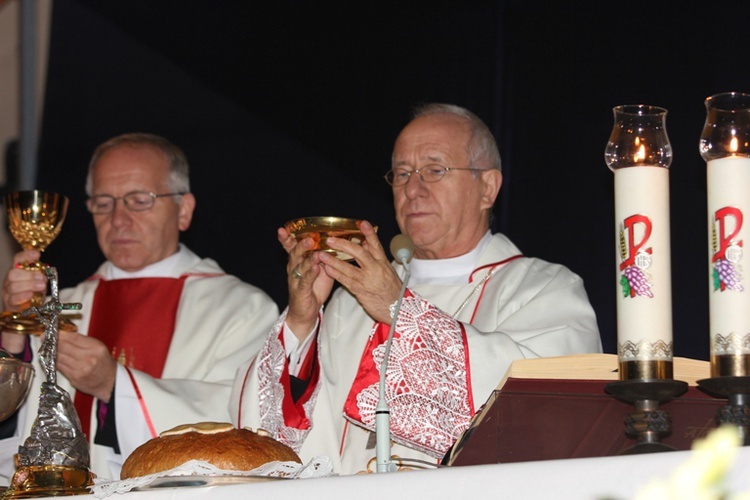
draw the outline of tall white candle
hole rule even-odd
[[[640,166],[615,170],[615,206],[617,258],[617,323],[618,353],[621,362],[661,360],[672,362],[672,315],[669,192],[669,169],[657,166]]]
[[[750,267],[745,256],[750,242],[750,187],[750,95],[731,92],[714,95],[706,99],[707,118],[700,139],[700,154],[707,162],[708,254],[711,373],[713,377],[750,375]]]
[[[666,110],[655,106],[629,105],[614,107],[615,124],[605,151],[605,159],[615,175],[615,205],[617,316],[617,335],[619,370],[620,379],[672,379],[672,360],[673,356],[669,199],[669,169],[672,153],[665,127]]]
[[[711,359],[719,363],[721,356],[750,355],[750,273],[746,254],[750,249],[750,212],[750,157],[727,157],[707,162],[709,257],[709,303]],[[729,375],[717,366],[714,376]]]

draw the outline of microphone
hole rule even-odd
[[[380,367],[379,392],[378,402],[375,410],[376,430],[376,473],[397,471],[397,466],[391,460],[390,431],[390,413],[385,394],[387,368],[389,355],[397,320],[410,275],[409,263],[413,257],[414,249],[413,243],[407,235],[399,234],[392,239],[390,245],[390,251],[396,261],[404,266],[405,272],[399,297],[396,303],[385,347],[383,360]]]
[[[398,234],[391,240],[390,247],[391,253],[396,261],[402,264],[410,262],[414,252],[414,245],[411,239],[406,234]]]

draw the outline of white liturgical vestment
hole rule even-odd
[[[98,477],[118,479],[122,462],[138,446],[160,432],[181,424],[208,421],[229,422],[227,403],[237,367],[258,352],[270,328],[278,316],[278,308],[269,296],[261,290],[225,273],[213,260],[200,258],[182,245],[180,251],[171,257],[174,261],[166,270],[157,263],[158,277],[186,277],[179,300],[173,336],[168,351],[161,378],[155,378],[139,370],[118,365],[115,387],[116,430],[121,454],[115,454],[112,448],[91,444],[91,469]],[[33,364],[37,372],[30,393],[19,414],[16,437],[0,441],[0,480],[8,484],[13,471],[12,456],[28,435],[37,413],[40,385],[45,376],[36,357],[41,339],[32,338]],[[82,304],[81,319],[76,321],[79,333],[87,334],[96,289],[101,279],[120,278],[121,274],[109,263],[104,263],[93,277],[73,288],[60,290],[61,303],[78,302]],[[58,373],[58,384],[74,398],[76,392],[65,377]],[[91,429],[83,429],[90,436],[96,435],[96,404],[91,410]],[[132,277],[154,277],[147,270]]]
[[[389,404],[393,455],[438,463],[497,385],[514,359],[565,355],[602,351],[595,315],[579,277],[563,266],[521,256],[519,250],[502,234],[488,237],[468,279],[462,283],[441,283],[437,277],[432,283],[409,286],[403,302],[388,363],[386,398]],[[319,371],[304,396],[294,404],[289,395],[289,381],[282,333],[284,314],[273,328],[258,356],[239,369],[230,409],[235,425],[264,428],[299,452],[304,463],[316,456],[329,456],[340,475],[375,469],[374,411],[378,396],[378,375],[389,325],[375,323],[344,288],[337,289],[322,317],[317,340]],[[393,264],[402,277],[403,267]]]

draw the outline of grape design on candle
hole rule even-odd
[[[651,289],[652,276],[645,271],[652,265],[652,247],[644,248],[648,241],[653,227],[650,218],[642,215],[635,215],[626,218],[619,226],[619,242],[621,263],[619,267],[621,272],[620,284],[622,288],[622,294],[624,298],[647,297],[653,299],[654,295]],[[635,242],[638,229],[641,233],[639,242]]]
[[[629,266],[624,269],[621,281],[623,296],[628,297],[643,296],[651,298],[654,296],[649,282],[650,281],[648,275],[642,270],[635,266]]]
[[[711,238],[713,270],[712,275],[714,291],[720,291],[731,290],[740,292],[744,289],[741,282],[741,277],[738,264],[742,257],[742,240],[734,241],[742,227],[743,218],[741,210],[734,207],[723,207],[715,212],[714,220],[711,226]],[[734,229],[727,235],[727,226],[730,221],[734,222]]]
[[[718,259],[715,263],[713,272],[714,286],[714,290],[728,290],[743,291],[743,287],[740,280],[740,277],[735,268],[729,260],[723,259]]]

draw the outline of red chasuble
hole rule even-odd
[[[187,275],[177,278],[142,278],[113,280],[109,281],[101,279],[94,296],[88,335],[101,341],[108,347],[113,358],[127,367],[137,369],[157,378],[161,377],[175,327],[177,309]],[[90,439],[90,419],[93,397],[76,390],[74,403],[84,431]]]

